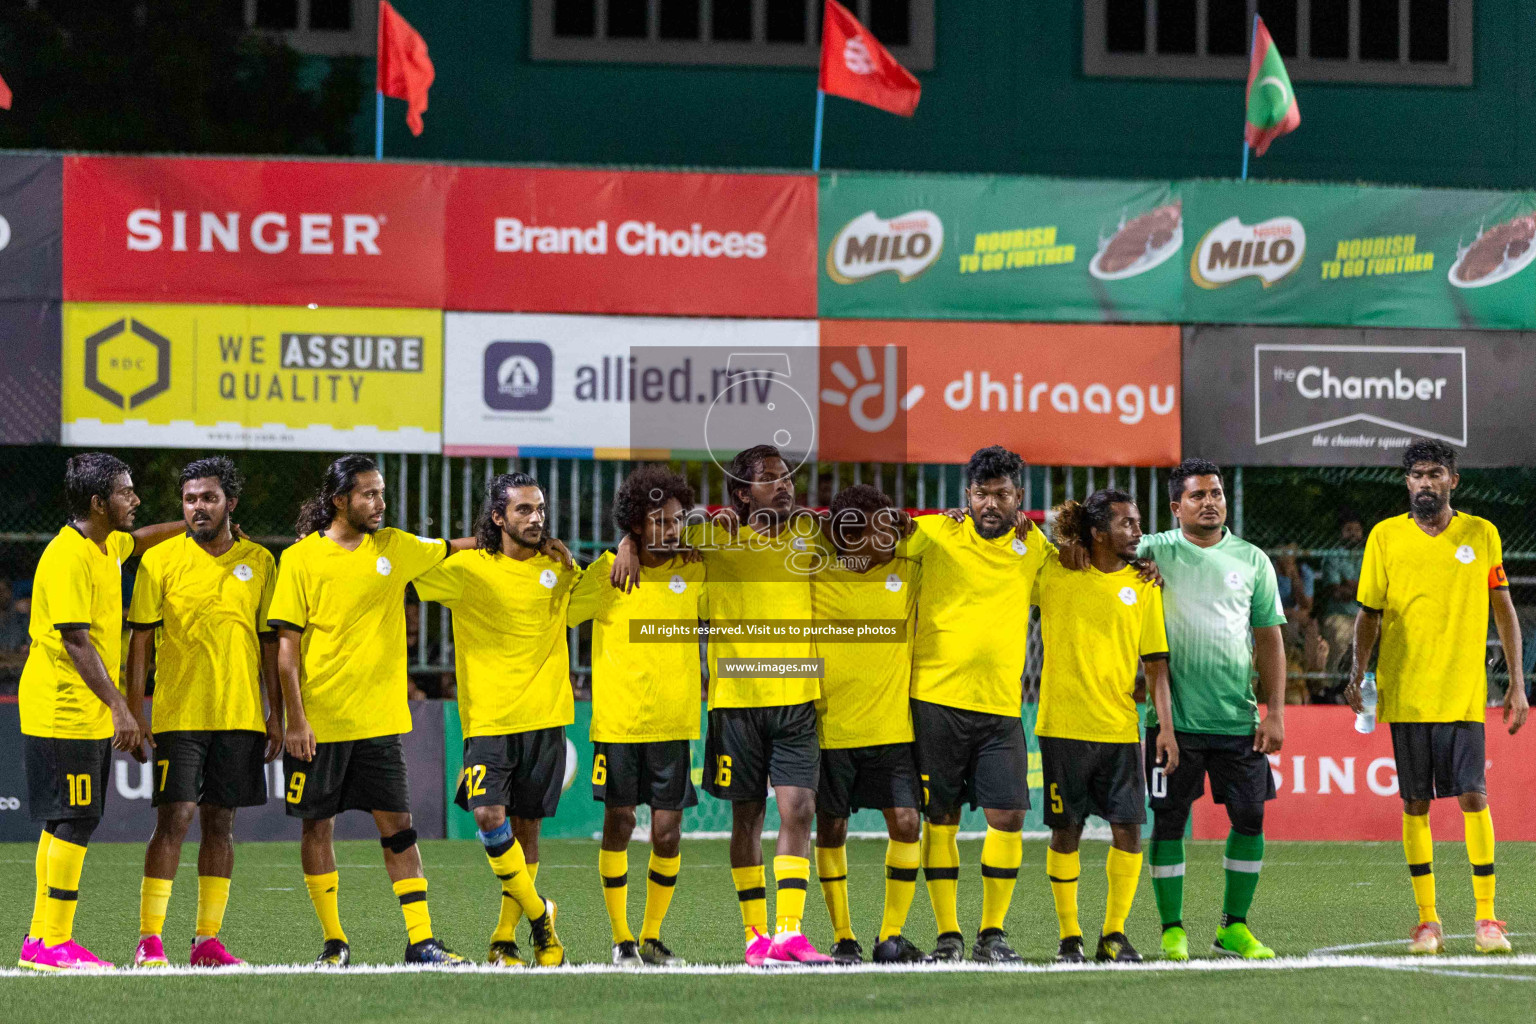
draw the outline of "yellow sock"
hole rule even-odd
[[[229,878],[200,875],[198,879],[198,899],[196,917],[195,936],[199,938],[215,936],[220,932],[228,900],[231,882]]]
[[[947,826],[924,823],[922,842],[922,860],[925,878],[939,934],[960,933],[957,904],[957,888],[959,869],[959,857],[957,839],[958,825]]]
[[[33,914],[28,932],[30,938],[38,939],[42,938],[44,918],[48,892],[47,876],[48,864],[48,853],[53,838],[51,833],[43,831],[40,836],[34,863],[35,869],[35,894]]]
[[[776,932],[794,932],[800,930],[803,918],[810,867],[809,858],[782,855],[774,857],[774,871],[776,886]]]
[[[851,923],[847,885],[847,866],[846,845],[828,848],[816,846],[817,873],[834,931],[834,941],[855,938]]]
[[[653,851],[648,865],[647,896],[642,925],[641,940],[660,939],[661,928],[674,893],[681,860],[680,855],[668,858],[661,857]]]
[[[146,876],[141,879],[140,929],[140,937],[161,935],[173,886],[173,880]]]
[[[921,843],[905,843],[889,840],[885,858],[886,876],[884,909],[878,938],[879,942],[902,933],[915,892],[917,874],[922,862]]]
[[[1078,890],[1080,871],[1080,856],[1078,852],[1061,853],[1048,848],[1046,855],[1046,867],[1059,924],[1059,938],[1064,939],[1082,934],[1078,916]]]
[[[318,875],[304,875],[305,885],[323,930],[323,936],[326,941],[338,940],[346,943],[347,937],[341,926],[339,914],[339,874],[335,871]]]
[[[1438,922],[1433,865],[1433,840],[1428,815],[1409,815],[1405,813],[1403,817],[1403,844],[1416,904],[1418,909],[1420,923]]]
[[[1494,868],[1495,839],[1490,810],[1486,807],[1478,812],[1464,812],[1466,846],[1472,872],[1472,884],[1476,907],[1476,920],[1494,920],[1495,873]]]
[[[627,851],[611,851],[599,849],[598,866],[606,909],[610,920],[613,944],[635,940],[627,923],[628,869]]]
[[[1102,934],[1124,933],[1128,916],[1131,909],[1140,879],[1143,856],[1141,852],[1131,853],[1111,847],[1106,860],[1106,873],[1108,881],[1108,892],[1104,925]]]
[[[49,846],[47,871],[48,891],[44,913],[43,936],[44,944],[50,947],[69,941],[72,937],[72,926],[78,902],[78,891],[86,848],[54,837]]]
[[[393,883],[393,890],[399,899],[408,934],[408,941],[413,944],[432,937],[432,929],[426,894],[428,886],[426,878],[407,878]]]
[[[981,871],[983,882],[983,903],[980,927],[982,931],[990,929],[1002,929],[1007,915],[1022,859],[1022,834],[1018,832],[1006,832],[988,827],[981,854]]]
[[[489,847],[487,853],[488,860],[502,887],[498,922],[492,936],[492,942],[515,942],[517,925],[525,913],[530,917],[538,917],[544,913],[543,902],[536,889],[537,863],[527,864],[521,844],[514,839],[510,846],[493,856]]]
[[[766,873],[763,864],[749,867],[732,868],[731,874],[738,898],[747,942],[754,941],[754,932],[768,935],[766,901]]]

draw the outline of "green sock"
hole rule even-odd
[[[1263,835],[1245,835],[1231,831],[1226,842],[1224,865],[1225,869],[1224,924],[1234,919],[1246,919],[1251,905],[1262,865],[1265,843]]]
[[[1180,924],[1182,920],[1183,889],[1185,870],[1185,858],[1184,843],[1182,839],[1169,840],[1153,840],[1150,849],[1150,871],[1155,898],[1162,924],[1165,928]]]

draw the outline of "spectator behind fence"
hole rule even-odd
[[[1356,596],[1363,556],[1365,534],[1361,517],[1348,510],[1341,510],[1339,517],[1339,546],[1345,550],[1323,558],[1318,577],[1314,616],[1317,620],[1323,637],[1329,644],[1328,670],[1339,675],[1339,681],[1327,681],[1330,693],[1339,690],[1350,662],[1355,619],[1360,609]]]
[[[1286,703],[1291,704],[1312,703],[1314,694],[1330,685],[1328,680],[1307,678],[1307,674],[1325,672],[1330,648],[1328,643],[1321,635],[1317,621],[1312,614],[1316,573],[1311,567],[1297,560],[1297,546],[1288,543],[1276,554],[1277,592],[1287,621],[1282,630],[1287,662]]]

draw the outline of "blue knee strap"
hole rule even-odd
[[[496,830],[488,831],[477,831],[477,837],[487,849],[509,843],[512,839],[512,829],[510,821],[504,821]]]

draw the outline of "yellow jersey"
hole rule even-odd
[[[277,574],[276,562],[270,552],[253,541],[238,539],[224,555],[214,559],[188,534],[157,545],[144,555],[137,573],[127,620],[134,629],[158,629],[152,726],[157,731],[194,730],[264,730],[259,633],[270,632],[267,620]]]
[[[407,698],[407,670],[404,604],[406,585],[446,557],[445,541],[420,537],[392,527],[364,536],[357,549],[349,551],[319,531],[304,537],[283,552],[267,620],[272,627],[302,631],[302,704],[318,742],[341,742],[410,732],[412,723]]]
[[[674,558],[656,568],[641,567],[639,581],[627,595],[609,583],[615,555],[607,551],[588,567],[572,593],[566,619],[571,626],[592,620],[591,742],[634,743],[697,739],[700,735],[701,663],[699,644],[695,638],[669,642],[631,642],[631,621],[648,619],[696,621],[707,616],[705,565]]]
[[[1037,528],[1020,535],[1014,529],[993,540],[981,538],[970,518],[958,523],[943,514],[916,517],[915,530],[907,539],[907,555],[923,565],[917,613],[911,692],[912,698],[962,709],[1013,717],[1021,713],[1022,679],[1028,643],[1028,608],[1035,579],[1043,564],[1056,558],[1057,548]]]
[[[104,739],[113,736],[110,709],[85,684],[63,644],[61,629],[88,628],[89,637],[114,685],[118,684],[122,650],[123,614],[122,562],[133,554],[135,539],[126,532],[109,533],[103,550],[71,524],[62,528],[46,547],[35,571],[29,629],[30,644],[18,691],[22,733],[33,736],[72,739]]]
[[[463,737],[507,735],[572,724],[574,717],[566,621],[567,604],[580,572],[540,553],[521,561],[493,552],[478,549],[453,555],[414,581],[422,599],[439,601],[452,610],[459,711]]]
[[[798,520],[771,537],[749,525],[742,525],[735,536],[716,524],[692,525],[684,531],[686,543],[701,550],[706,571],[711,624],[748,619],[786,619],[809,623],[813,618],[810,575],[826,565],[830,554],[819,532],[800,528]],[[813,701],[821,694],[818,678],[746,677],[720,679],[717,667],[720,658],[815,658],[815,644],[810,638],[763,642],[711,635],[708,646],[709,708],[790,706]]]
[[[1366,544],[1357,592],[1360,606],[1381,612],[1381,631],[1376,673],[1379,693],[1378,718],[1386,723],[1483,721],[1488,694],[1486,668],[1491,589],[1508,586],[1503,570],[1501,537],[1492,522],[1456,511],[1447,530],[1431,538],[1407,514],[1386,520],[1373,527]]]
[[[841,641],[821,635],[816,639],[817,653],[825,661],[821,696],[816,702],[818,730],[821,748],[834,749],[912,742],[913,736],[910,707],[911,657],[919,576],[919,563],[900,556],[860,574],[834,564],[812,576],[812,597],[817,625],[833,620],[898,620],[904,622],[906,633],[901,641]]]
[[[1044,658],[1036,732],[1040,736],[1109,743],[1139,743],[1139,721],[1134,696],[1139,658],[1168,657],[1161,588],[1140,578],[1131,565],[1109,574],[1092,567],[1082,572],[1066,569],[1053,557],[1038,575],[1033,601],[1040,606]]]

